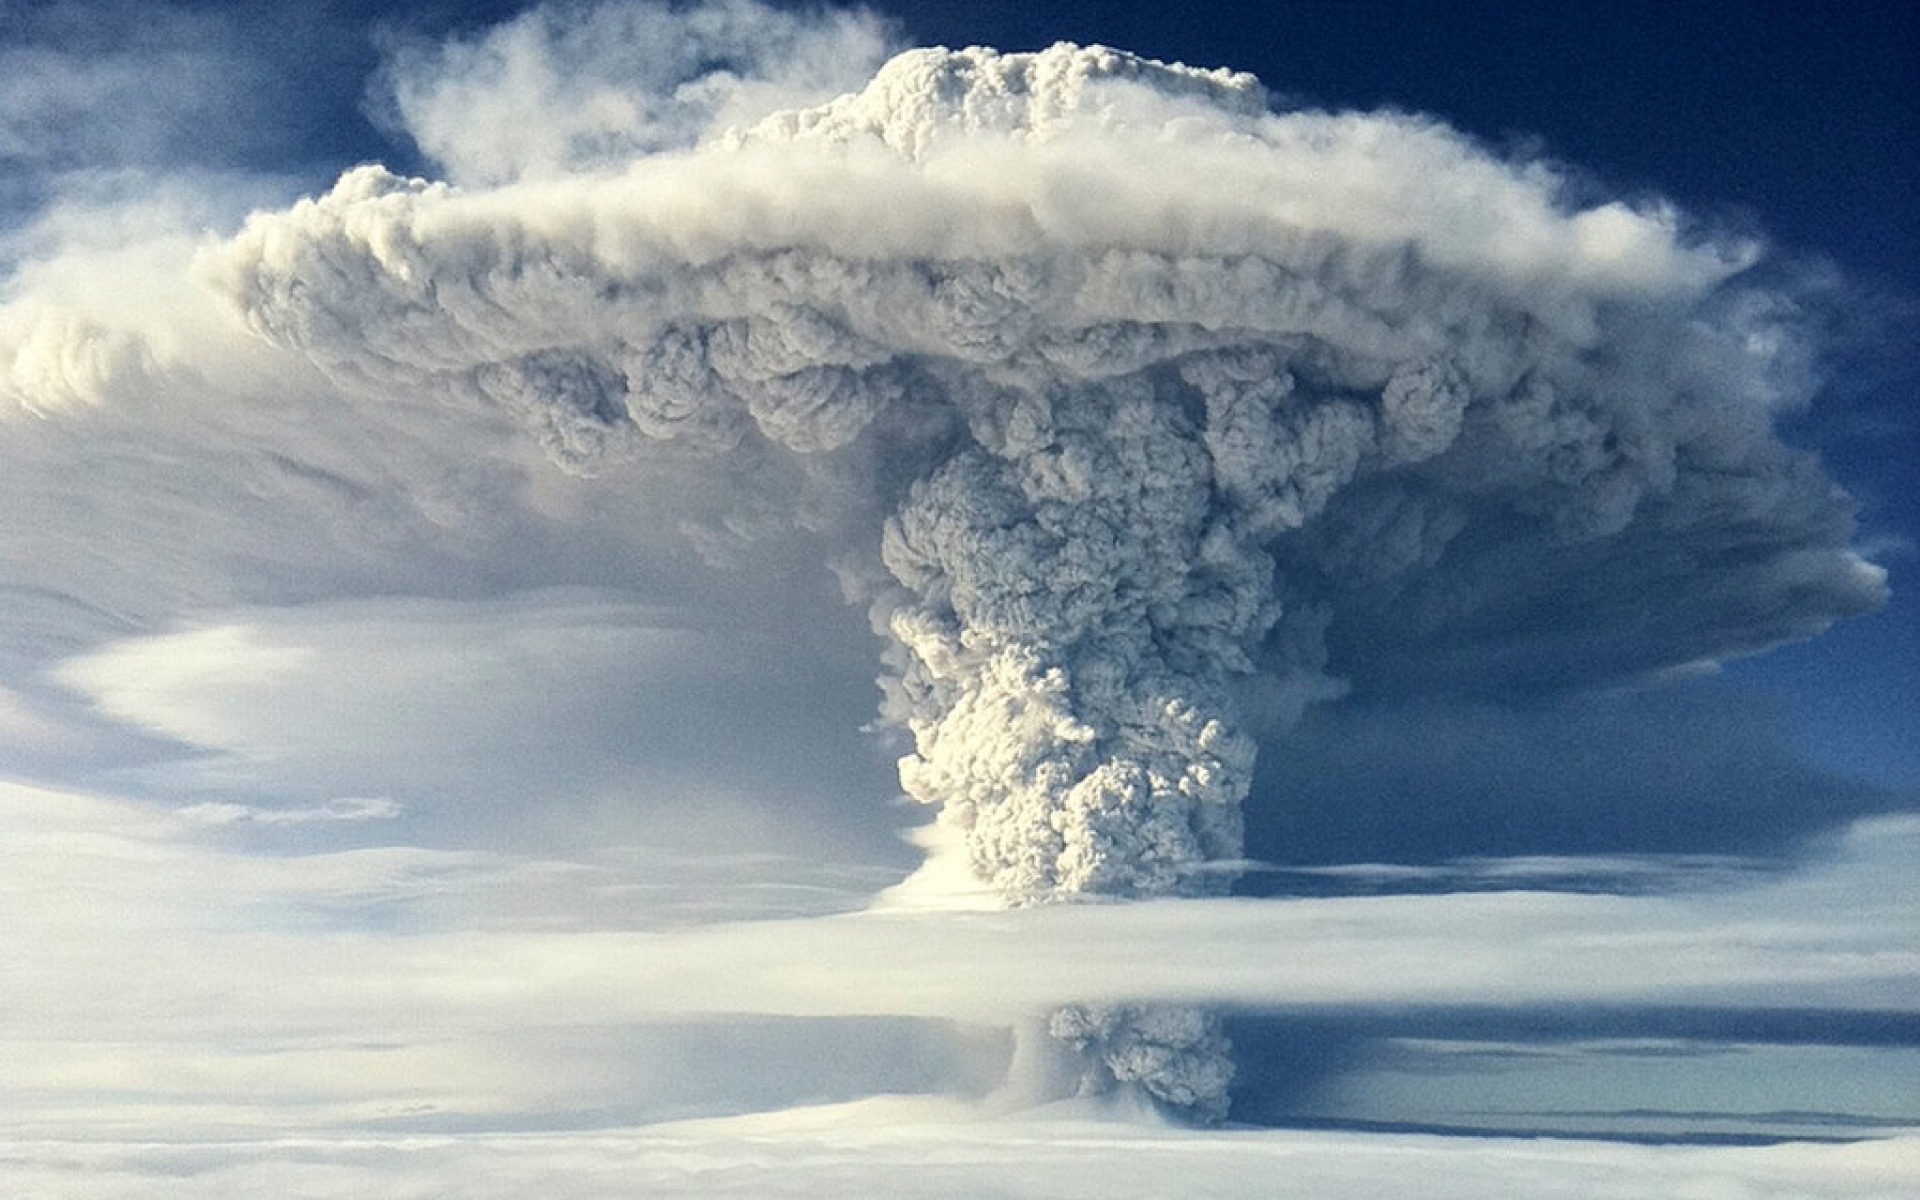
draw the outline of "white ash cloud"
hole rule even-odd
[[[744,0],[712,0],[694,7],[617,3],[533,8],[473,36],[437,41],[392,37],[378,107],[456,182],[486,184],[621,165],[637,155],[684,147],[733,122],[808,103],[860,85],[889,51],[884,23],[865,11],[828,9],[799,14]]]
[[[1219,1121],[1228,1115],[1228,1089],[1234,1074],[1229,1044],[1217,1020],[1200,1007],[1174,1005],[1097,1005],[1075,1004],[1056,1010],[1049,1019],[1048,1034],[1080,1053],[1086,1072],[1079,1086],[1083,1094],[1103,1094],[1116,1085],[1138,1085],[1150,1098],[1201,1121]]]
[[[1600,562],[1617,568],[1609,593],[1654,586],[1673,636],[1647,649],[1574,633],[1566,653],[1634,672],[1757,647],[1873,605],[1879,576],[1848,551],[1849,511],[1811,464],[1773,439],[1768,417],[1785,403],[1769,343],[1712,321],[1712,299],[1745,251],[1683,240],[1671,215],[1609,207],[1563,212],[1542,168],[1496,162],[1442,127],[1407,118],[1264,113],[1252,80],[1064,46],[1037,55],[920,51],[893,60],[863,93],[765,122],[694,152],[639,157],[624,172],[472,192],[356,169],[325,197],[255,221],[205,266],[257,330],[352,386],[439,394],[523,413],[563,461],[585,465],[642,437],[755,456],[785,446],[836,478],[869,466],[874,498],[896,504],[876,539],[893,586],[877,602],[906,664],[894,693],[920,747],[903,772],[909,789],[975,830],[977,865],[1014,896],[1190,891],[1183,865],[1232,855],[1231,816],[1250,751],[1229,712],[1228,685],[1251,673],[1310,676],[1384,665],[1319,661],[1317,626],[1404,603],[1413,651],[1431,653]],[[1669,540],[1682,562],[1636,552]]]
[[[1754,247],[1693,236],[1670,210],[1568,206],[1548,168],[1496,159],[1442,125],[1409,116],[1269,112],[1253,78],[1064,45],[1036,54],[927,50],[897,56],[863,90],[702,141],[624,134],[582,156],[566,146],[515,150],[499,162],[426,130],[423,143],[479,186],[460,188],[358,167],[325,196],[265,215],[202,258],[201,273],[269,342],[303,353],[342,388],[510,412],[575,472],[664,446],[706,459],[718,475],[791,488],[785,525],[756,513],[747,536],[819,535],[887,639],[886,714],[913,735],[901,785],[965,838],[975,873],[1011,901],[1210,894],[1231,881],[1258,726],[1347,687],[1438,691],[1591,685],[1757,650],[1877,605],[1884,575],[1850,550],[1851,508],[1811,460],[1776,439],[1772,418],[1806,398],[1792,331],[1736,293]],[[531,17],[486,46],[560,45]],[[1217,1036],[1188,1038],[1195,1079]],[[418,95],[450,96],[436,74]]]

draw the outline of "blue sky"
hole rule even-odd
[[[1283,1155],[1317,1196],[1375,1194],[1414,1182],[1476,1195],[1525,1177],[1544,1196],[1769,1185],[1788,1195],[1894,1195],[1914,1182],[1919,631],[1914,337],[1920,306],[1920,17],[1911,6],[1409,4],[757,6],[0,3],[0,909],[5,1167],[42,1195],[140,1194],[161,1174],[205,1195],[512,1189],[539,1177],[559,1195],[803,1193],[1067,1195],[1187,1170],[1243,1190]],[[1038,52],[1061,40],[1252,78],[1097,57],[887,59],[922,45]],[[1230,1061],[1226,1129],[1165,1120]],[[1122,1177],[1077,1156],[1118,1137]]]

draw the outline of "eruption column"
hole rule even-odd
[[[1879,603],[1882,575],[1851,553],[1849,504],[1771,432],[1772,414],[1806,396],[1792,331],[1733,288],[1751,248],[1683,238],[1671,212],[1566,205],[1551,171],[1492,158],[1450,130],[1412,117],[1270,112],[1251,77],[1154,63],[1104,49],[1058,46],[1034,55],[919,50],[896,58],[861,92],[712,136],[700,146],[472,192],[358,168],[321,198],[254,220],[201,267],[263,337],[304,352],[345,389],[512,412],[570,469],[619,475],[639,447],[700,457],[724,478],[789,480],[797,526],[844,563],[889,640],[886,713],[912,733],[901,784],[963,838],[975,873],[1011,903],[1218,893],[1232,881],[1258,732],[1347,687],[1461,690],[1496,682],[1579,687],[1765,647]],[[1125,1083],[1202,1117],[1222,1114],[1231,1066],[1216,1021],[1199,1011],[1106,1004],[1056,1013],[1052,1033],[1084,1054],[1089,1084]]]

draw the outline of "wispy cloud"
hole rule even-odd
[[[386,820],[399,816],[403,806],[388,798],[343,798],[315,806],[284,808],[270,808],[225,802],[206,802],[190,805],[178,810],[180,816],[198,823],[216,826],[243,824],[281,825],[320,822]]]
[[[825,8],[802,14],[745,0],[714,0],[691,8],[609,2],[533,8],[472,36],[439,40],[389,35],[378,95],[385,117],[403,128],[456,183],[483,184],[621,168],[638,156],[690,147],[702,137],[780,110],[818,102],[860,86],[891,49],[882,19],[860,8]]]

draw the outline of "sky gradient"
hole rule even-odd
[[[1529,4],[1120,6],[144,5],[0,2],[0,1101],[0,1172],[35,1196],[364,1194],[769,1195],[1113,1194],[1116,1187],[1265,1195],[1280,1171],[1305,1195],[1427,1194],[1898,1196],[1919,1182],[1920,789],[1915,382],[1920,21],[1912,7],[1610,6],[1606,19]]]

